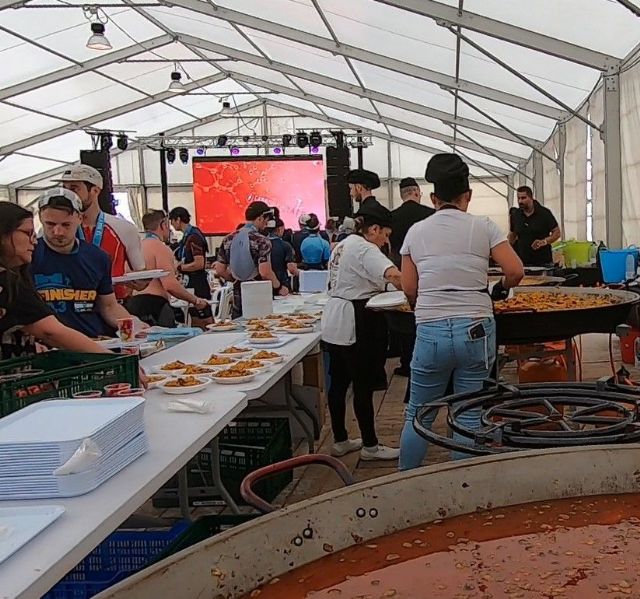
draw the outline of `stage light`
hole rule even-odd
[[[230,152],[232,156],[236,156],[240,154],[240,150],[238,147],[234,146],[230,148]]]
[[[87,48],[95,50],[111,50],[112,46],[105,34],[105,25],[100,22],[91,23],[90,28],[92,33],[86,44]]]
[[[262,134],[261,139],[263,142],[267,142],[269,140],[269,136],[265,135],[263,135]]]
[[[227,143],[228,137],[225,135],[219,135],[216,142],[217,147],[224,147]]]
[[[288,134],[284,134],[282,137],[282,146],[285,147],[285,148],[290,146],[292,139],[292,135]]]
[[[100,143],[101,151],[106,151],[110,150],[113,145],[112,135],[108,132],[100,133]]]
[[[281,154],[283,151],[280,147],[276,147],[273,149],[273,153],[277,155]]]
[[[127,149],[128,145],[128,138],[126,134],[122,133],[118,135],[117,140],[117,146],[119,150],[124,151]]]
[[[245,143],[248,143],[250,139],[250,137],[246,135],[242,137],[242,141]]]
[[[341,131],[333,131],[331,132],[335,139],[337,148],[341,148],[345,147],[345,137],[344,132],[340,130]]]
[[[181,162],[185,165],[187,165],[189,161],[189,152],[187,148],[180,148],[179,153],[179,157]]]
[[[319,149],[318,147],[311,147],[310,149],[310,153],[314,154],[318,154],[320,150]]]
[[[176,152],[174,148],[168,148],[166,151],[166,155],[167,163],[172,165],[175,161],[176,157]]]
[[[196,154],[200,156],[205,155],[206,153],[206,149],[203,147],[198,147],[196,150]]]
[[[319,147],[322,143],[322,136],[320,132],[318,131],[312,131],[309,137],[309,142],[312,147],[315,148]]]
[[[296,136],[296,143],[298,147],[302,149],[303,148],[307,147],[308,143],[309,143],[309,139],[308,135],[304,132],[298,132]]]
[[[222,107],[220,112],[220,116],[234,116],[234,112],[232,108],[231,109],[231,104],[227,101],[222,101]]]

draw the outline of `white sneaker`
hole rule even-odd
[[[362,439],[358,438],[356,439],[343,441],[334,443],[331,449],[331,455],[335,457],[341,457],[347,454],[362,449]]]
[[[363,447],[361,450],[361,459],[366,461],[379,460],[395,460],[399,458],[400,452],[400,448],[391,448],[380,444],[374,447]]]

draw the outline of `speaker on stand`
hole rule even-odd
[[[99,203],[100,207],[104,212],[112,215],[116,214],[115,208],[115,204],[112,193],[113,188],[110,159],[110,154],[108,150],[84,150],[80,152],[80,162],[97,169],[103,177],[103,188],[99,196]]]
[[[327,172],[327,189],[329,216],[332,217],[342,218],[346,216],[352,216],[353,210],[348,184],[348,175],[350,168],[350,156],[348,147],[339,147],[327,146],[326,150]]]

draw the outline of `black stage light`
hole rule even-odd
[[[228,138],[226,135],[219,135],[216,142],[217,147],[223,147],[226,145]]]
[[[246,135],[242,137],[242,141],[245,143],[248,143],[250,139],[250,137]]]
[[[106,151],[110,150],[113,145],[113,141],[111,133],[105,132],[100,134],[100,143],[101,151]]]
[[[179,156],[180,160],[184,165],[188,164],[189,160],[189,152],[187,148],[180,148],[179,152]]]
[[[175,161],[176,157],[176,150],[173,148],[168,148],[166,151],[166,155],[167,163],[172,165]]]
[[[309,137],[309,142],[312,147],[315,148],[319,147],[322,143],[322,136],[320,132],[318,131],[312,131]]]
[[[124,151],[127,149],[128,145],[128,138],[126,134],[122,133],[118,135],[117,140],[117,146],[119,150]]]
[[[309,143],[309,139],[308,135],[304,132],[303,133],[302,131],[297,133],[296,138],[296,143],[298,147],[302,149],[303,148],[307,147],[308,143]]]
[[[290,146],[292,139],[292,135],[288,134],[284,134],[282,137],[282,146],[285,147],[285,148]]]

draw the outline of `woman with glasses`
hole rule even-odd
[[[49,346],[74,351],[94,353],[109,353],[105,349],[81,333],[63,325],[39,296],[35,289],[30,275],[29,268],[37,241],[32,213],[16,204],[9,202],[0,202],[0,358],[5,359],[36,352],[35,339],[39,340]]]

